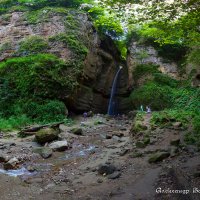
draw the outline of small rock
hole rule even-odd
[[[82,135],[83,133],[83,132],[82,128],[75,128],[71,129],[71,132],[76,135]]]
[[[177,138],[170,141],[171,146],[172,145],[175,146],[179,146],[180,142],[180,138]]]
[[[151,155],[148,161],[149,163],[153,163],[161,161],[170,156],[170,153],[166,152],[158,152],[156,153]]]
[[[115,171],[115,172],[107,176],[108,179],[116,179],[120,177],[121,175],[122,174],[118,171]]]
[[[121,156],[122,156],[126,155],[129,151],[129,149],[125,149],[123,150],[118,154]]]
[[[121,127],[120,129],[121,131],[125,131],[128,130],[124,127]]]
[[[176,156],[178,152],[178,148],[174,146],[173,145],[170,149],[170,156],[172,157]]]
[[[49,144],[49,148],[50,148],[55,151],[64,151],[69,148],[69,145],[67,141],[65,140],[61,141],[51,142],[53,143]]]
[[[16,169],[17,167],[18,162],[19,164],[19,160],[15,157],[13,158],[11,158],[7,163],[3,163],[5,164],[3,165],[5,170],[7,170]]]
[[[35,166],[29,165],[27,168],[27,169],[29,172],[33,172],[37,170],[33,167]]]
[[[174,124],[173,122],[173,126],[175,129],[179,129],[182,125],[182,122],[175,122]]]
[[[102,179],[98,178],[97,181],[97,183],[102,183],[104,181]]]
[[[110,134],[106,134],[106,139],[111,139],[112,137],[112,135]]]
[[[107,174],[112,174],[116,169],[116,167],[110,164],[111,165],[107,164],[101,164],[98,166],[98,170],[97,170],[99,174],[103,175],[104,174],[109,175]]]
[[[8,162],[9,158],[8,156],[4,154],[0,154],[0,162]]]
[[[121,141],[120,137],[119,137],[115,135],[111,138],[119,142],[121,142]]]
[[[147,145],[150,143],[150,138],[149,137],[145,137],[143,140],[144,144]]]
[[[124,136],[124,134],[119,132],[116,132],[111,135],[115,136],[120,137],[120,138]]]
[[[136,144],[137,149],[138,148],[142,148],[146,147],[146,144],[142,141],[137,141]]]

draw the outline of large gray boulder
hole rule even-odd
[[[35,137],[36,141],[40,144],[44,144],[48,142],[51,142],[57,139],[59,134],[59,129],[48,128],[44,128],[40,130],[35,134]]]
[[[38,154],[42,156],[40,157],[43,157],[45,159],[51,157],[51,156],[53,152],[51,148],[47,147],[39,147],[34,149],[33,148],[33,152]]]
[[[64,151],[68,149],[69,147],[69,143],[65,140],[61,141],[57,141],[53,142],[50,144],[49,143],[49,148],[50,148],[55,151]]]

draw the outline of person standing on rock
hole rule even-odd
[[[88,113],[86,112],[84,112],[83,115],[84,120],[86,120],[86,119],[88,115]]]
[[[151,113],[151,110],[149,106],[146,106],[147,114]]]

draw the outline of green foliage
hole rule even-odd
[[[196,88],[198,89],[189,87],[187,88],[175,88],[171,91],[173,92],[172,99],[173,103],[172,106],[177,109],[183,109],[197,113],[199,112],[200,104],[200,89],[198,88]]]
[[[127,47],[127,41],[125,40],[116,40],[115,42],[117,47],[119,50],[121,54],[121,58],[124,60],[126,60],[127,54],[127,50],[128,52]]]
[[[161,73],[156,73],[152,74],[154,75],[154,81],[160,85],[172,87],[170,88],[176,88],[178,86],[178,82],[177,80],[172,78],[165,74]]]
[[[148,64],[140,64],[139,66],[138,64],[133,72],[134,79],[137,80],[143,76],[146,76],[148,74],[154,75],[152,74],[160,72],[158,70],[159,65],[158,67],[158,65]]]
[[[11,49],[12,47],[12,45],[10,41],[8,41],[0,45],[0,54],[5,52],[6,51]]]
[[[136,89],[132,92],[130,97],[133,104],[135,108],[141,107],[140,106],[140,105],[147,106],[152,106],[150,107],[154,110],[160,110],[165,108],[169,108],[171,105],[172,104],[171,99],[172,92],[168,86],[161,86],[153,82],[148,82],[148,83]]]
[[[27,117],[37,122],[47,123],[53,121],[63,121],[66,116],[66,109],[65,104],[57,100],[47,100],[49,101],[45,101],[42,103],[38,103],[30,101],[28,102],[30,103],[24,103],[26,104],[22,105],[22,110],[25,114],[26,112]]]
[[[6,79],[13,88],[18,95],[22,97],[45,98],[55,98],[60,97],[64,93],[66,95],[72,92],[77,85],[76,77],[77,75],[75,70],[76,68],[73,63],[66,64],[55,56],[48,54],[36,54],[38,55],[8,59],[7,61],[0,63],[0,75],[6,78]]]
[[[48,47],[48,43],[40,36],[31,36],[27,38],[26,38],[20,43],[20,47],[18,51],[19,54],[23,55],[27,55],[32,54],[41,53],[46,51]]]
[[[12,113],[11,109],[11,105],[13,105],[14,104],[16,99],[16,95],[6,79],[1,78],[0,83],[0,117],[6,117],[11,115]]]
[[[31,125],[29,124],[33,123],[26,115],[23,115],[19,116],[11,116],[11,117],[7,119],[3,118],[0,118],[0,130],[3,131],[12,131],[14,129],[18,129],[24,126]]]
[[[35,10],[40,9],[47,6],[55,7],[59,6],[58,7],[62,6],[65,7],[73,7],[77,8],[79,6],[83,3],[90,3],[93,1],[91,0],[50,0],[52,1],[46,0],[0,0],[1,7],[0,10],[0,14],[10,11],[15,10],[23,11],[26,10]]]
[[[123,29],[119,20],[116,20],[114,15],[104,15],[99,17],[94,21],[95,25],[100,32],[106,34],[107,34],[113,37],[117,37],[122,35],[123,33]]]
[[[0,119],[0,130],[6,131],[10,131],[14,129],[18,129],[24,126],[35,123],[39,124],[43,124],[53,122],[63,121],[67,124],[71,123],[70,122],[70,121],[66,119],[66,111],[67,111],[65,106],[64,103],[57,100],[47,100],[43,102],[35,102],[30,100],[24,101],[26,100],[19,100],[21,101],[17,101],[10,103],[9,107],[5,110],[1,110]],[[3,112],[9,113],[9,117],[4,117],[5,113],[1,113]],[[3,116],[2,118],[2,114],[4,114]]]
[[[192,111],[178,110],[172,110],[168,109],[170,110],[166,110],[158,112],[153,112],[151,120],[151,124],[154,125],[158,125],[162,127],[167,127],[172,126],[173,123],[177,122],[181,122],[184,127],[188,127],[187,126],[193,117],[195,116],[193,112]]]
[[[188,54],[187,61],[188,64],[192,65],[193,69],[197,69],[200,65],[200,49],[197,45],[197,47],[195,47],[192,49],[191,50]]]
[[[78,39],[76,35],[62,33],[60,34],[59,34],[49,38],[49,41],[54,42],[54,41],[58,41],[63,43],[74,52],[76,56],[83,60],[87,54],[88,52],[88,50],[86,46],[81,43]]]

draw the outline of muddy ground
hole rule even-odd
[[[150,142],[146,147],[140,148],[135,146],[137,138],[131,136],[130,131],[133,120],[126,117],[122,117],[106,119],[104,116],[99,116],[90,117],[83,121],[82,117],[76,117],[74,127],[81,127],[83,130],[83,135],[79,136],[70,133],[71,127],[60,125],[61,132],[60,137],[65,139],[71,143],[71,148],[63,152],[54,152],[50,158],[44,159],[40,156],[32,152],[32,149],[40,145],[34,142],[34,136],[30,136],[25,138],[18,138],[16,132],[2,135],[0,141],[0,153],[6,154],[10,157],[16,157],[21,160],[18,170],[8,171],[3,170],[3,163],[0,167],[0,200],[30,200],[34,199],[47,200],[128,200],[166,200],[170,199],[181,200],[188,199],[195,200],[200,199],[200,154],[195,147],[184,145],[182,138],[185,130],[173,129],[156,129],[151,132]],[[158,151],[167,151],[171,148],[170,141],[180,137],[181,145],[178,146],[176,153],[171,153],[169,157],[159,162],[149,164],[148,160],[151,154]],[[105,173],[99,174],[99,165],[103,164],[115,166],[115,176],[111,177]],[[144,122],[149,127],[149,117],[147,116]],[[174,194],[172,190],[182,191]],[[160,192],[160,188],[165,191]],[[102,123],[94,123],[97,121]]]

